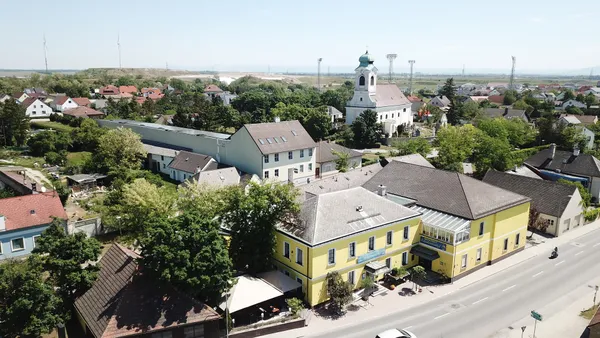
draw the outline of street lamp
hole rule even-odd
[[[599,289],[599,287],[597,284],[595,287],[595,293],[594,295],[593,306],[597,305],[596,304],[596,299],[597,293]]]
[[[526,328],[526,326],[522,326],[521,328],[522,332],[521,338],[525,337],[524,336],[524,332]]]

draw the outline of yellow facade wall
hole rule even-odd
[[[497,213],[492,243],[490,260],[495,260],[514,251],[524,247],[529,216],[530,203],[528,202]],[[504,250],[504,243],[505,239],[508,239],[508,246],[507,250]],[[519,244],[515,245],[517,233],[519,236]]]
[[[276,232],[276,245],[274,258],[277,261],[291,268],[297,272],[305,276],[310,276],[308,270],[308,266],[313,264],[308,260],[312,259],[312,253],[309,252],[309,247],[305,244],[280,232]],[[290,253],[289,258],[284,256],[284,243],[289,243],[290,249]],[[298,249],[302,249],[302,265],[298,264],[297,261]]]

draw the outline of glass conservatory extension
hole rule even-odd
[[[414,206],[410,209],[420,212],[422,214],[423,230],[421,235],[423,235],[448,244],[454,246],[470,240],[470,230],[471,221],[469,220],[420,206]]]

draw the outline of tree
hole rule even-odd
[[[528,230],[532,232],[531,236],[529,237],[533,236],[534,231],[538,231],[544,233],[545,233],[550,223],[540,218],[540,213],[535,206],[531,205],[529,211]]]
[[[587,109],[590,109],[591,106],[597,104],[597,100],[596,96],[592,93],[590,93],[586,95],[583,102],[586,104]]]
[[[106,131],[106,129],[100,127],[96,121],[92,119],[84,119],[79,127],[74,129],[71,134],[71,137],[73,141],[73,148],[80,151],[85,151],[94,152],[98,145],[99,139]]]
[[[432,149],[431,145],[427,139],[419,137],[415,137],[417,138],[412,138],[406,141],[396,143],[394,146],[398,151],[400,156],[401,155],[420,154],[421,156],[426,157],[428,156]]]
[[[64,322],[58,310],[62,307],[60,298],[56,296],[51,285],[44,282],[43,278],[44,272],[38,257],[32,257],[24,261],[18,260],[6,260],[0,267],[0,319],[0,336],[6,338],[29,337],[37,337],[51,332],[59,323]]]
[[[33,251],[34,254],[39,254],[44,268],[49,274],[49,280],[56,289],[58,295],[62,298],[65,305],[69,305],[78,296],[82,294],[91,287],[97,276],[99,269],[93,262],[97,261],[101,250],[100,243],[94,238],[87,238],[86,234],[80,232],[74,234],[68,235],[65,230],[62,219],[54,219],[51,224],[42,234],[40,238],[36,239],[36,246]]]
[[[533,109],[533,107],[527,103],[524,99],[520,99],[520,100],[515,101],[512,106],[515,109],[523,110],[528,111],[529,109]]]
[[[378,117],[376,112],[372,110],[366,110],[358,116],[352,124],[351,127],[354,134],[354,145],[361,148],[367,148],[374,147],[379,140],[382,130],[381,125],[378,121]]]
[[[571,100],[576,98],[575,93],[574,95],[573,91],[567,89],[567,90],[564,91],[564,94],[562,100],[564,102]]]
[[[272,268],[271,260],[275,251],[276,240],[275,235],[276,226],[295,224],[297,214],[300,210],[296,200],[299,191],[291,184],[269,183],[257,184],[251,182],[248,190],[238,187],[231,187],[225,198],[229,201],[222,217],[223,224],[231,229],[230,256],[236,268],[246,270],[251,273],[257,273],[266,271]]]
[[[512,90],[508,90],[504,93],[503,104],[506,105],[510,105],[514,104],[517,100],[518,99],[518,95],[516,91]]]
[[[575,126],[561,126],[559,129],[560,133],[558,145],[559,143],[563,148],[572,149],[576,147],[580,149],[586,149],[587,147],[588,140],[587,138],[581,129]]]
[[[576,96],[575,100],[579,102],[583,103],[585,102],[585,98],[583,94],[582,93],[578,93]]]
[[[411,279],[413,282],[416,290],[417,285],[416,283],[416,279],[422,279],[426,277],[426,272],[424,268],[424,267],[417,265],[410,269],[410,273]]]
[[[218,221],[205,216],[198,211],[191,210],[174,218],[169,218],[162,216],[152,218],[140,241],[142,249],[141,254],[143,258],[141,262],[145,270],[160,281],[171,285],[209,304],[218,304],[223,293],[228,290],[232,276],[232,264],[228,255],[224,239],[219,233],[220,225]]]
[[[52,131],[43,131],[32,136],[28,141],[27,144],[29,148],[29,153],[34,156],[44,156],[46,153],[53,152],[67,151],[72,145],[72,140],[69,133],[64,132]]]
[[[568,114],[573,115],[582,115],[585,113],[578,107],[573,106],[569,106],[565,108],[565,112]]]
[[[303,117],[300,121],[305,129],[314,140],[323,140],[329,133],[332,127],[331,119],[327,112],[323,110],[326,108],[324,107],[320,109],[319,108],[309,109],[308,114]]]
[[[477,175],[481,177],[490,169],[494,169],[500,171],[505,171],[513,166],[513,160],[511,154],[511,147],[506,138],[495,138],[483,133],[479,133],[475,148],[473,154],[473,163],[475,167]]]
[[[343,151],[336,151],[332,149],[332,152],[336,157],[335,161],[336,165],[336,170],[343,173],[343,172],[347,172],[349,164],[350,153]]]
[[[478,102],[473,101],[469,101],[460,105],[459,109],[460,109],[459,115],[464,118],[471,120],[481,115],[483,111],[480,107]]]
[[[118,174],[120,170],[135,169],[140,168],[142,160],[146,158],[146,153],[140,140],[140,136],[131,130],[120,127],[108,131],[98,139],[98,146],[92,158],[93,163],[96,169],[102,173],[109,173]]]
[[[0,103],[0,146],[11,146],[16,145],[21,146],[25,144],[25,141],[28,135],[29,127],[29,118],[27,117],[25,107],[16,103],[14,100],[8,100],[4,103]]]
[[[352,290],[353,288],[351,284],[347,282],[345,282],[337,271],[332,271],[334,272],[329,272],[326,276],[326,280],[327,292],[330,298],[330,305],[331,309],[336,313],[340,314],[344,312],[344,308],[352,299]]]
[[[436,163],[439,168],[453,171],[462,172],[462,162],[471,156],[476,145],[476,136],[479,131],[473,127],[468,125],[459,127],[450,126],[440,130],[437,136],[436,142],[438,150],[438,156],[436,159]]]
[[[445,96],[451,101],[455,100],[456,93],[456,89],[453,78],[448,78],[445,82],[443,87],[439,90],[439,94]]]
[[[563,184],[577,187],[582,199],[582,205],[584,208],[588,208],[591,204],[592,197],[590,192],[579,182],[571,181],[564,179],[559,179],[558,182],[559,183]]]

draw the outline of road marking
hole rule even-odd
[[[433,320],[438,319],[444,317],[450,314],[451,313],[446,313],[439,316],[433,318],[435,319]]]
[[[542,274],[543,274],[544,271],[541,271],[537,273],[532,276],[533,277],[535,278],[536,277]]]
[[[600,243],[596,243],[598,244],[593,245],[593,247],[596,247],[600,245]]]
[[[583,253],[585,251],[581,251],[577,253],[574,255],[577,256]]]
[[[474,305],[481,302],[486,300],[487,299],[489,298],[487,297],[485,297],[481,299],[472,303]]]
[[[564,260],[562,261],[561,261],[555,264],[555,266],[557,266],[565,262]]]
[[[517,286],[515,285],[513,285],[503,290],[502,291],[502,292],[507,291]]]

